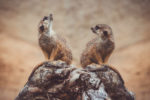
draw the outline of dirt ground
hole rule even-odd
[[[73,54],[74,59],[72,63],[80,67],[79,62],[80,55],[85,47],[86,43],[90,40],[95,36],[90,30],[91,26],[101,23],[110,25],[112,27],[115,38],[116,48],[109,60],[109,64],[114,66],[118,69],[122,76],[125,82],[127,88],[132,91],[136,94],[136,100],[150,100],[150,35],[150,25],[149,21],[150,15],[150,1],[148,0],[96,0],[0,0],[0,100],[13,100],[17,95],[26,82],[28,77],[35,66],[41,62],[45,60],[43,55],[38,45],[38,35],[37,26],[42,17],[49,14],[49,13],[53,13],[54,17],[54,28],[56,32],[66,38],[67,42],[70,44]]]

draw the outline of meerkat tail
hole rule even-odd
[[[53,22],[53,17],[51,13],[48,18],[49,22],[48,29],[48,33],[51,37],[54,33],[52,28]]]

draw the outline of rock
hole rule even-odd
[[[128,91],[124,85],[124,82],[120,74],[115,70],[109,66],[107,65],[93,65],[95,64],[90,65],[85,69],[77,68],[73,66],[69,65],[68,66],[65,62],[59,61],[46,61],[48,62],[44,62],[34,69],[30,76],[29,77],[27,82],[16,98],[15,100],[134,100],[134,96],[132,92]]]

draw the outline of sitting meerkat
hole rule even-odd
[[[94,31],[92,32],[96,34],[96,37],[87,43],[87,45],[85,49],[81,55],[80,62],[82,67],[86,67],[88,65],[93,63],[98,64],[102,64],[106,63],[109,57],[113,51],[115,47],[115,46],[112,30],[108,25],[104,24],[99,24],[97,25],[93,28],[92,26],[91,30]]]
[[[72,53],[68,45],[67,44],[65,39],[61,37],[53,31],[52,27],[53,17],[51,13],[49,16],[45,16],[40,22],[39,27],[39,45],[43,52],[47,60],[53,61],[54,60],[60,60],[64,61],[68,64],[71,64],[72,60]]]

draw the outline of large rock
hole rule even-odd
[[[27,82],[24,87],[16,98],[16,100],[134,100],[134,96],[132,92],[130,92],[125,88],[123,79],[122,78],[119,73],[111,67],[107,65],[96,65],[94,64],[90,65],[85,69],[77,68],[71,65],[67,65],[66,63],[61,61],[56,61],[50,62],[46,61],[48,62],[44,62],[36,67],[33,71],[29,77]]]

